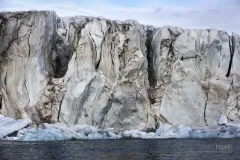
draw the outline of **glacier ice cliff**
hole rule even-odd
[[[30,118],[36,126],[42,123],[64,123],[70,125],[90,125],[101,129],[114,128],[121,130],[129,130],[136,129],[144,131],[151,131],[166,123],[173,125],[184,125],[192,127],[216,126],[220,117],[224,116],[230,121],[237,121],[240,117],[240,81],[240,36],[234,33],[230,35],[226,32],[213,29],[192,30],[166,26],[158,28],[139,24],[137,21],[115,21],[102,18],[78,16],[61,18],[51,11],[30,11],[26,12],[0,12],[0,114],[14,118]]]

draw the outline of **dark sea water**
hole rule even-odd
[[[142,160],[146,159],[153,160],[179,160],[183,159],[196,160],[203,160],[207,159],[216,160],[231,160],[240,159],[240,139],[197,139],[199,140],[191,139],[153,139],[149,140],[105,140],[83,141],[64,141],[42,142],[24,142],[2,141],[0,143],[0,160],[66,160],[133,160]]]

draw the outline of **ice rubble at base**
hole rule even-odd
[[[77,125],[68,127],[68,126],[64,127],[63,128],[64,124],[47,124],[48,128],[41,128],[37,130],[33,131],[28,131],[24,134],[22,136],[19,140],[28,141],[39,141],[62,140],[83,140],[106,139],[131,139],[138,138],[142,139],[163,138],[240,138],[240,127],[226,126],[207,127],[199,128],[192,128],[181,125],[176,127],[168,124],[165,124],[158,128],[156,132],[152,132],[148,133],[141,131],[137,130],[133,130],[115,133],[113,129],[101,130],[96,128],[92,126],[84,125]]]
[[[130,139],[139,138],[143,139],[164,138],[240,138],[240,124],[228,123],[225,117],[220,117],[219,122],[219,126],[212,127],[192,128],[181,125],[179,126],[175,126],[168,124],[163,124],[154,132],[147,133],[139,130],[128,130],[120,132],[115,131],[112,127],[104,130],[98,129],[96,127],[87,125],[75,125],[69,126],[65,124],[61,123],[50,124],[44,123],[39,126],[39,128],[34,128],[28,127],[31,123],[28,119],[16,120],[6,117],[0,116],[0,137],[4,140],[32,141],[43,141],[66,140],[84,140],[107,139]],[[17,134],[13,135],[14,131]]]

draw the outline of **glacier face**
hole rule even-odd
[[[66,18],[61,18],[51,11],[31,11],[27,12],[0,13],[0,114],[16,118],[30,118],[36,125],[46,122],[50,123],[61,122],[71,125],[78,124],[85,124],[104,129],[109,128],[126,129],[153,130],[165,123],[200,127],[217,125],[219,118],[225,114],[230,121],[238,120],[240,116],[239,96],[240,88],[238,66],[240,59],[240,38],[237,34],[229,35],[225,32],[212,29],[208,30],[192,30],[166,26],[159,28],[142,25],[135,21],[114,21],[102,18],[78,16]]]

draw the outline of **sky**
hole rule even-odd
[[[159,27],[167,25],[184,28],[195,29],[211,29],[211,28],[228,31],[229,33],[234,32],[240,34],[240,0],[0,0],[0,11],[14,11],[37,10],[55,10],[59,17],[81,15],[103,17],[116,20],[125,20],[129,19],[136,20],[143,24],[153,25]]]

